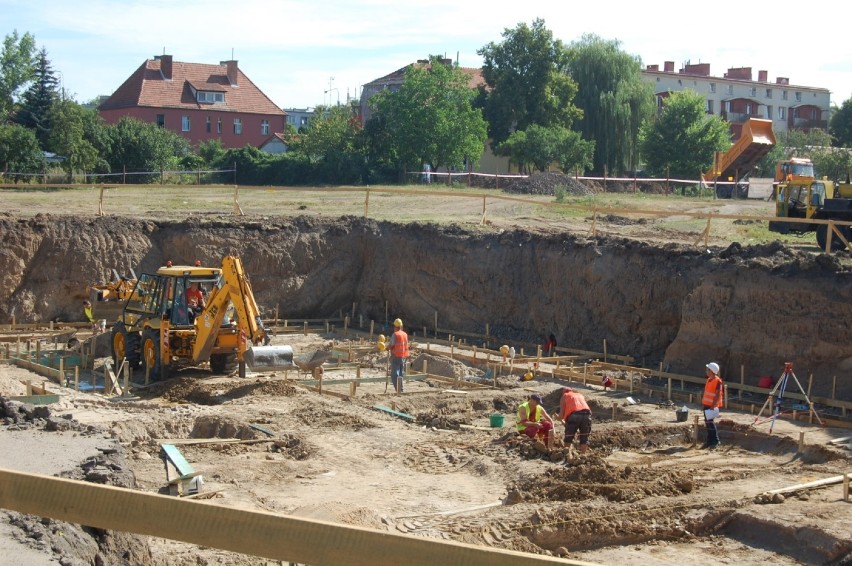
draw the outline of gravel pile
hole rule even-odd
[[[534,174],[526,178],[514,180],[502,187],[507,193],[528,194],[555,195],[558,188],[563,187],[568,195],[575,196],[591,195],[595,192],[592,188],[568,175],[561,173],[550,172]]]

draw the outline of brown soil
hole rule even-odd
[[[547,411],[557,413],[560,384],[501,375],[498,389],[458,391],[445,382],[408,382],[404,396],[394,396],[381,380],[362,383],[351,401],[316,393],[296,383],[297,373],[214,377],[204,368],[191,368],[120,401],[64,389],[46,416],[3,402],[5,425],[0,432],[0,465],[115,483],[154,493],[165,491],[159,440],[234,439],[248,442],[181,445],[181,451],[200,473],[219,504],[604,563],[642,564],[691,560],[736,563],[838,563],[849,558],[852,521],[835,488],[804,493],[767,506],[755,497],[766,490],[838,474],[849,467],[849,453],[825,443],[848,432],[779,421],[771,438],[751,415],[726,412],[721,427],[723,447],[715,452],[694,449],[691,421],[676,423],[673,409],[637,394],[639,405],[623,404],[624,394],[585,388],[595,414],[590,455],[578,456],[562,446],[545,452],[511,434],[515,408],[533,388],[544,394]],[[79,320],[87,284],[115,269],[122,273],[151,271],[168,260],[216,262],[227,252],[241,255],[266,316],[323,318],[351,312],[384,331],[385,309],[419,334],[439,317],[439,328],[491,334],[510,344],[539,343],[552,331],[562,346],[587,350],[633,355],[648,368],[661,363],[676,372],[700,375],[707,360],[719,361],[727,375],[737,375],[741,365],[750,384],[792,358],[803,381],[813,372],[813,394],[828,394],[835,374],[838,398],[852,397],[852,344],[846,322],[852,314],[852,286],[845,256],[826,257],[781,245],[711,245],[710,250],[666,242],[660,227],[615,215],[597,221],[616,227],[608,235],[593,237],[534,220],[524,229],[500,222],[481,227],[402,224],[352,218],[205,217],[148,219],[16,215],[0,216],[4,252],[0,256],[0,321]],[[70,563],[184,564],[256,564],[258,559],[166,540],[120,536],[6,514],[0,529],[29,550]],[[481,367],[470,367],[434,345],[429,353],[414,341],[414,368],[428,359],[429,373],[473,383],[490,383]],[[346,339],[338,335],[281,335],[273,340],[305,355]],[[76,466],[64,460],[92,436],[119,449],[111,465],[80,453]],[[41,382],[23,370],[0,365],[0,395],[20,395],[23,378]],[[361,378],[385,378],[386,358],[373,352],[362,359]],[[21,444],[62,442],[54,452],[18,459]],[[412,424],[372,408],[380,404],[416,417]],[[507,417],[504,429],[489,429],[489,418],[496,412]],[[807,449],[797,455],[798,431],[807,431]],[[355,369],[341,368],[334,378],[354,378]],[[348,394],[348,386],[328,385],[324,390]],[[620,403],[618,420],[611,420],[612,402]],[[74,539],[76,552],[55,541]]]

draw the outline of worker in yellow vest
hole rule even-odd
[[[100,329],[98,324],[94,317],[93,313],[92,304],[88,299],[83,301],[84,313],[87,319],[91,325],[91,329],[93,333],[98,333]]]

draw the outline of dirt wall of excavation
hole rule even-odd
[[[701,375],[704,362],[718,360],[726,374],[738,378],[740,364],[745,365],[748,383],[765,374],[778,375],[784,361],[793,360],[800,380],[814,372],[814,393],[827,393],[836,374],[838,397],[852,397],[852,381],[845,376],[852,365],[852,289],[850,273],[836,257],[810,255],[777,244],[708,250],[676,245],[654,247],[637,241],[515,231],[385,223],[360,218],[275,220],[263,218],[195,218],[180,222],[139,221],[117,217],[0,216],[0,321],[82,320],[81,303],[89,283],[108,279],[113,268],[122,273],[153,271],[169,258],[176,264],[199,260],[216,266],[224,254],[241,255],[257,298],[269,317],[277,304],[282,318],[333,316],[356,305],[356,314],[383,322],[386,300],[391,318],[401,316],[413,330],[433,326],[436,310],[440,328],[483,333],[486,322],[495,336],[541,343],[551,331],[565,347],[600,351],[605,338],[609,352],[632,355],[647,365],[670,364],[671,371]]]

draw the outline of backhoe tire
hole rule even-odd
[[[160,332],[149,328],[143,332],[141,349],[142,353],[142,369],[147,373],[149,381],[158,381],[164,377],[163,367],[161,362],[160,345]]]
[[[211,354],[210,359],[210,365],[212,373],[219,375],[227,375],[232,373],[237,369],[238,363],[236,354]]]
[[[136,332],[128,332],[123,322],[118,321],[113,325],[111,333],[111,348],[115,371],[119,370],[122,360],[126,360],[129,366],[134,369],[138,368],[141,362],[140,343],[140,335]]]
[[[821,250],[825,252],[825,248],[828,232],[828,225],[817,225],[816,236],[817,243]],[[831,251],[838,251],[844,249],[845,245],[836,234],[832,234]],[[849,242],[851,233],[848,226],[837,226],[837,228]]]

